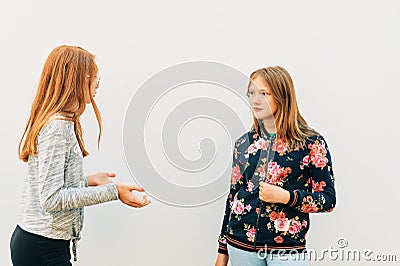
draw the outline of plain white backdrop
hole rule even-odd
[[[95,118],[89,106],[83,120],[86,143],[91,155],[85,159],[85,172],[115,171],[120,181],[133,182],[124,159],[122,141],[123,118],[130,99],[139,86],[152,75],[171,65],[191,60],[211,60],[229,65],[248,75],[254,70],[267,65],[281,65],[287,68],[294,78],[300,108],[307,121],[324,135],[331,149],[336,177],[337,207],[333,213],[312,215],[311,230],[308,235],[308,247],[319,250],[335,247],[338,238],[345,237],[351,249],[370,249],[376,254],[396,254],[400,261],[398,189],[400,185],[398,170],[398,115],[400,43],[400,4],[397,0],[365,1],[319,1],[315,0],[299,1],[197,1],[16,1],[2,0],[0,4],[0,37],[1,141],[0,166],[2,177],[0,199],[0,265],[11,265],[9,251],[9,238],[16,224],[18,206],[27,166],[17,159],[17,146],[26,122],[44,61],[53,48],[62,44],[79,45],[96,54],[102,77],[101,86],[96,97],[104,119],[104,132],[100,151],[96,149],[97,129]],[[117,202],[86,208],[86,219],[78,251],[78,265],[213,265],[217,253],[217,238],[222,220],[225,198],[211,204],[195,208],[179,208],[166,205],[154,200],[150,206],[139,210],[128,208]],[[333,265],[338,262],[328,260],[311,265]],[[350,265],[363,265],[363,262],[343,262]]]

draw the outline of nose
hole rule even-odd
[[[253,97],[250,102],[253,104],[256,104],[258,105],[262,102],[261,101],[260,97]]]

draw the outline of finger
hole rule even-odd
[[[140,202],[140,206],[141,204],[140,208],[141,207],[147,206],[150,202],[147,198],[147,197],[145,194]]]
[[[112,178],[116,177],[116,174],[114,173],[107,173],[108,177]]]
[[[142,198],[142,201],[141,199],[140,203],[142,207],[147,205],[148,204],[148,200],[146,195],[145,194]]]
[[[133,190],[141,192],[144,192],[145,191],[144,188],[136,186],[137,185],[131,185],[129,188],[129,190],[133,191],[131,190]]]
[[[137,202],[134,203],[130,206],[137,208],[141,208],[147,205],[147,203]]]
[[[133,195],[132,195],[131,199],[129,201],[129,205],[136,208],[140,208],[145,206],[149,204],[150,202],[147,198],[146,194],[141,200]]]

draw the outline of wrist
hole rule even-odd
[[[93,176],[91,175],[89,175],[86,177],[87,181],[87,185],[89,186],[93,186],[94,185],[93,182]]]
[[[118,194],[119,196],[120,192],[122,185],[121,183],[114,183],[117,189]]]
[[[281,203],[285,204],[289,203],[290,199],[290,192],[287,190],[283,189],[282,201]]]

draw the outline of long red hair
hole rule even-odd
[[[31,108],[30,116],[27,122],[25,129],[18,146],[18,154],[20,159],[27,163],[30,154],[37,154],[37,148],[36,143],[38,133],[54,114],[63,114],[65,117],[74,122],[74,128],[76,137],[84,157],[90,153],[85,149],[80,118],[86,107],[86,99],[90,99],[92,105],[97,119],[99,128],[98,145],[102,134],[102,122],[100,112],[90,92],[90,88],[94,83],[97,76],[98,68],[95,62],[95,56],[84,49],[79,47],[62,45],[54,49],[47,58],[44,64],[36,95]]]

